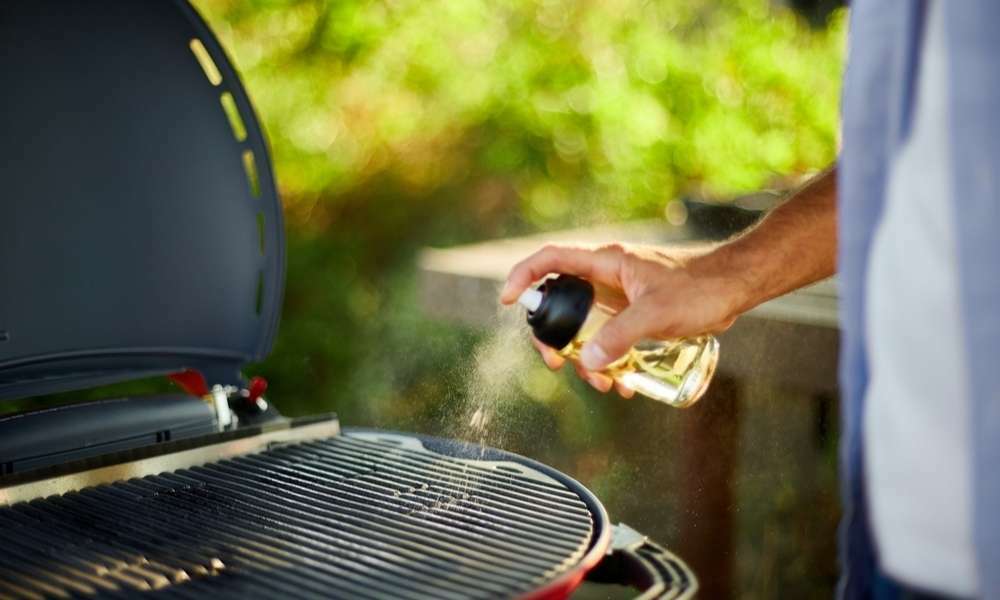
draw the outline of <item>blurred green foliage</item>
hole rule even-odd
[[[399,215],[422,212],[428,195],[458,186],[462,197],[482,205],[505,201],[528,226],[559,226],[581,218],[616,219],[659,214],[667,200],[680,193],[724,195],[753,190],[830,163],[835,154],[839,79],[843,39],[843,13],[835,13],[828,28],[813,30],[789,9],[773,8],[765,0],[687,1],[609,0],[599,2],[572,0],[198,0],[198,4],[233,55],[268,130],[292,222],[323,224],[342,217],[346,205],[365,201],[368,185],[386,178],[399,187]]]

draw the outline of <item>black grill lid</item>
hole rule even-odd
[[[263,358],[269,351],[276,328],[283,287],[284,244],[282,218],[264,138],[240,81],[210,30],[186,1],[73,0],[16,0],[0,3],[0,91],[0,308],[0,399],[40,394],[192,368],[206,372],[210,383],[235,383],[240,365]],[[226,106],[236,111],[236,123],[227,118]]]

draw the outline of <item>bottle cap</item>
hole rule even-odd
[[[538,296],[531,295],[525,300],[525,294],[518,300],[529,308],[527,320],[538,340],[558,350],[568,345],[576,336],[586,319],[594,300],[594,287],[584,279],[567,275],[560,275],[542,283],[534,292],[540,295],[536,308],[532,310],[526,302],[533,304]]]

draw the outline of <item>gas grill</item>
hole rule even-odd
[[[334,415],[289,420],[280,415],[261,380],[244,381],[240,368],[267,355],[276,330],[283,286],[283,225],[265,140],[240,81],[211,31],[185,0],[10,1],[0,5],[0,33],[7,50],[0,58],[0,137],[6,141],[0,149],[0,283],[0,401],[153,376],[170,376],[185,393],[116,399],[0,416],[0,598],[130,597],[146,593],[180,597],[557,598],[567,597],[583,580],[631,585],[645,598],[691,598],[698,587],[694,576],[676,556],[624,525],[612,526],[601,503],[586,488],[560,472],[521,456],[464,442],[378,430],[342,428]]]

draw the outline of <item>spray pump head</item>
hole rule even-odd
[[[594,300],[594,287],[584,279],[568,275],[559,275],[545,281],[535,289],[526,290],[517,301],[528,309],[527,320],[536,338],[547,345],[559,350],[568,345],[576,336],[586,319]]]

